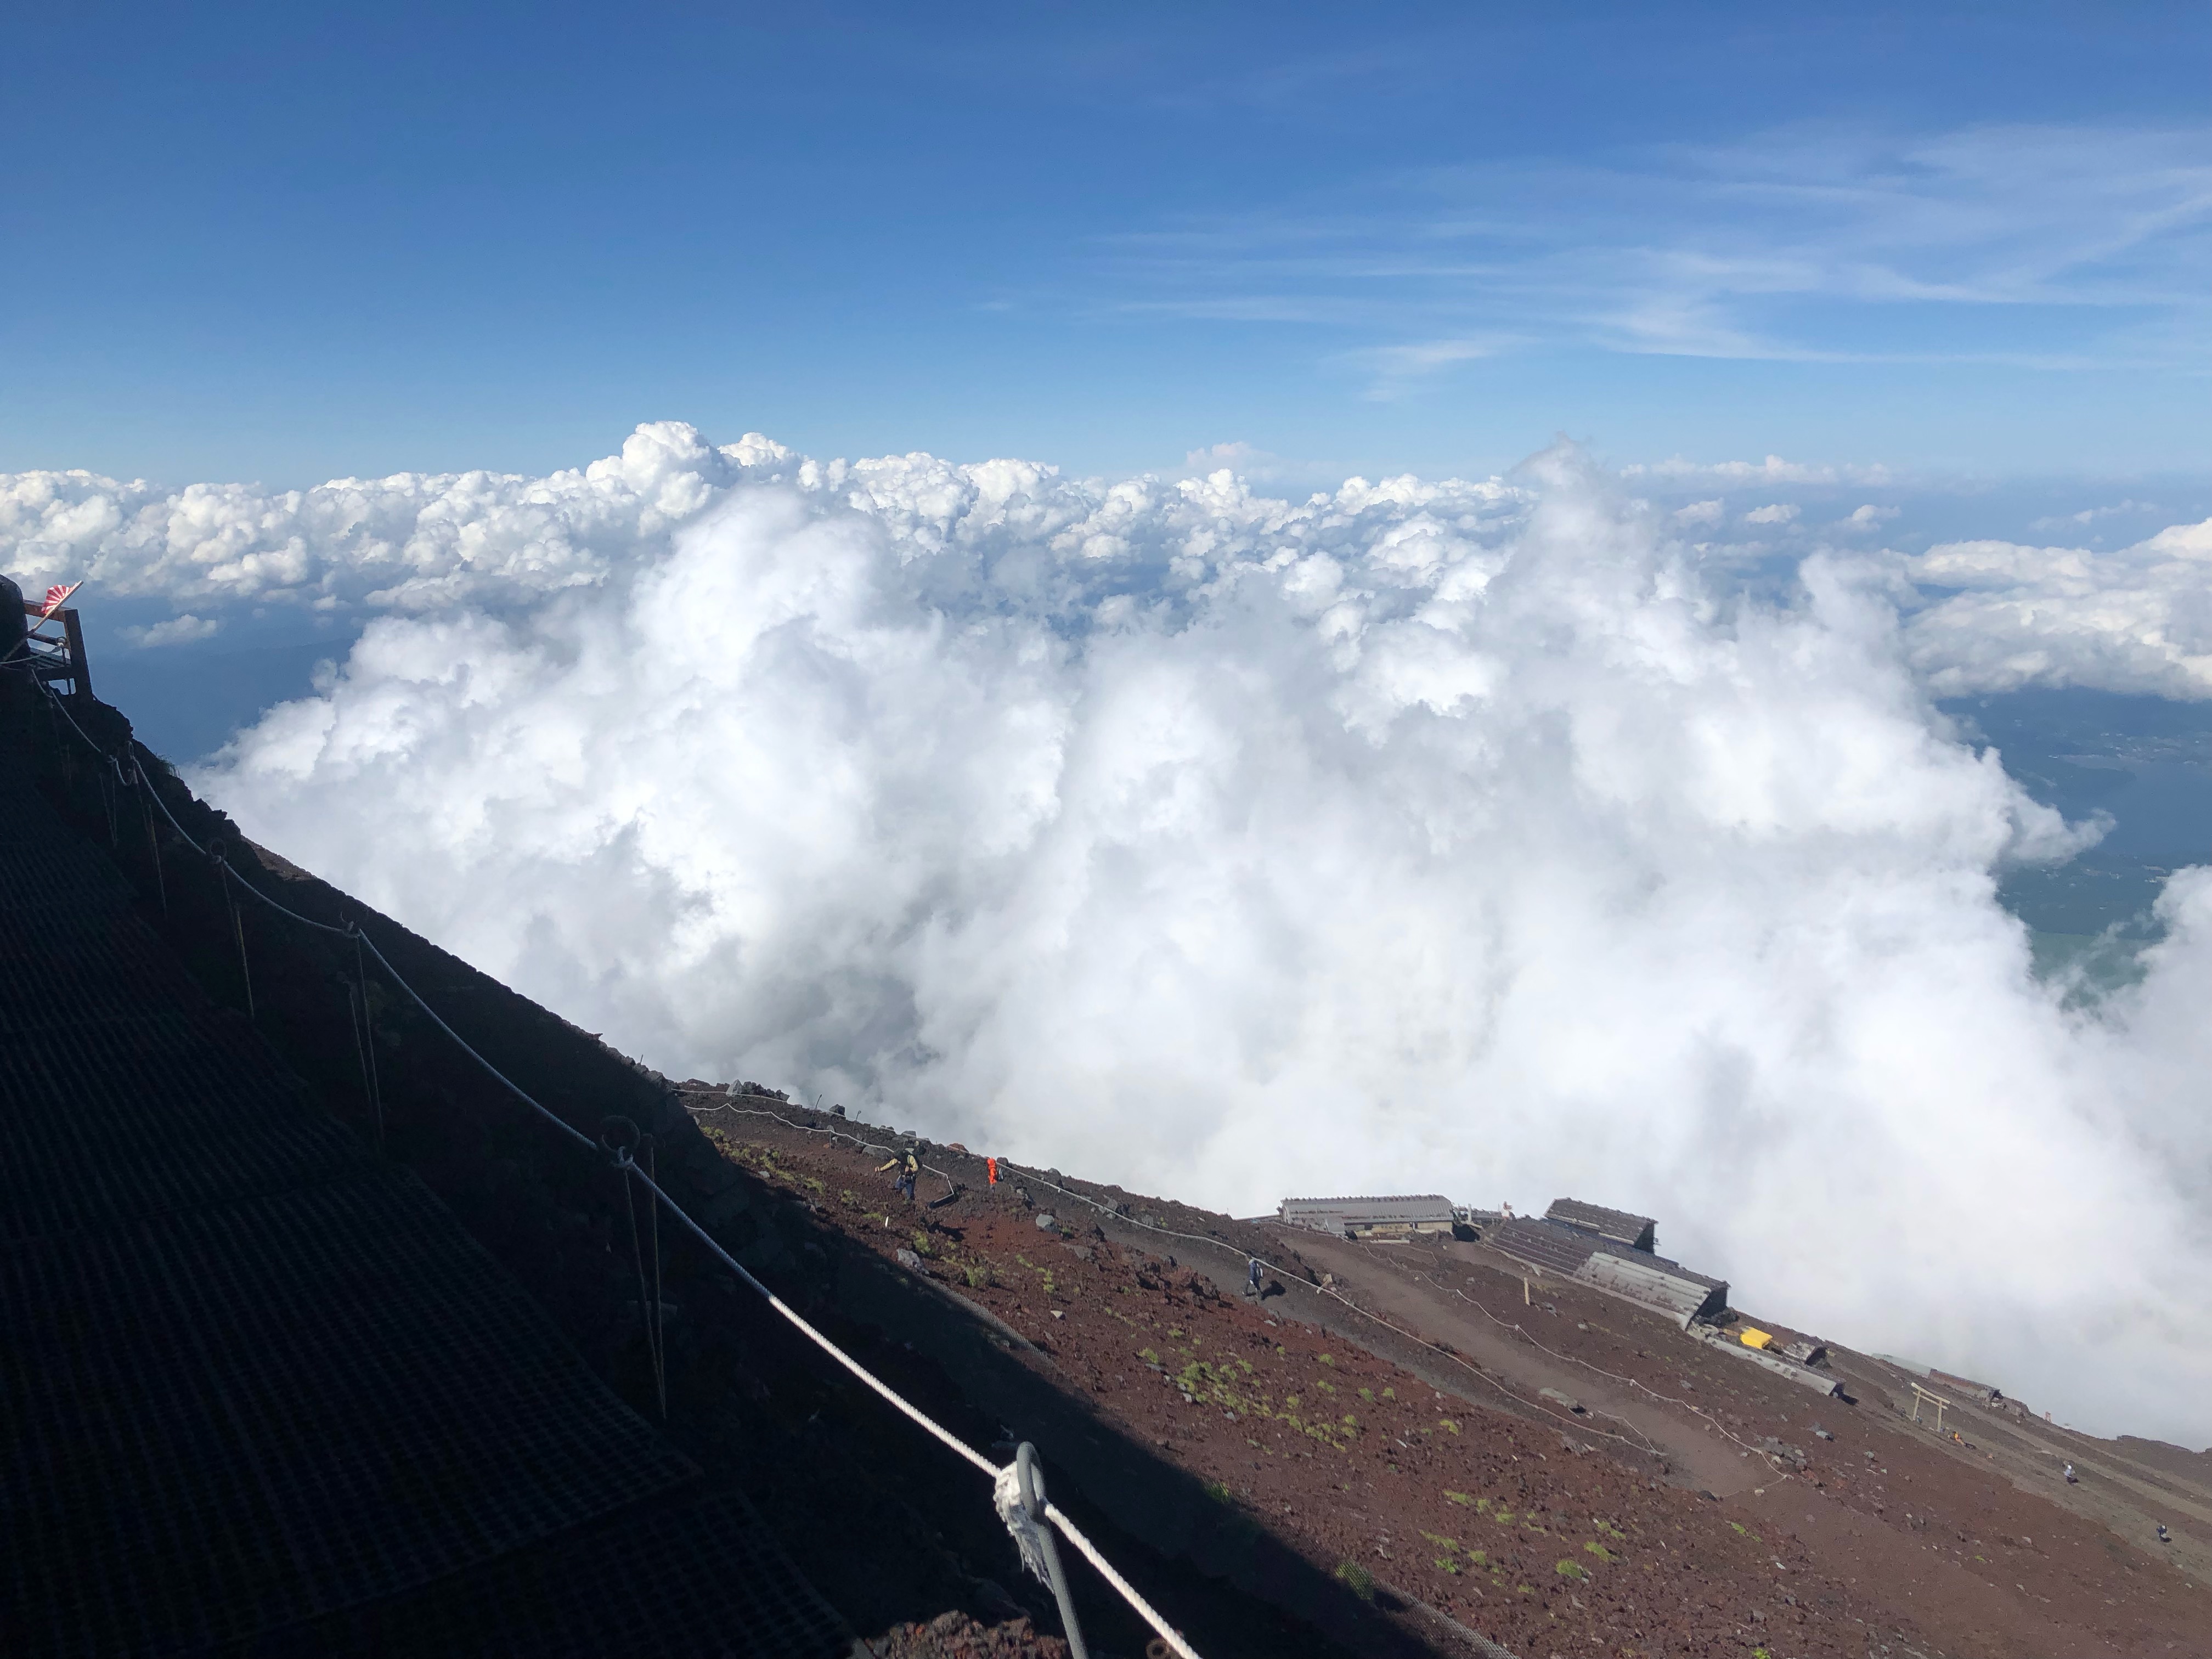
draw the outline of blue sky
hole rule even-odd
[[[1190,451],[1243,443],[1293,473],[1491,471],[1565,430],[1615,460],[1787,455],[2001,477],[2203,475],[2211,156],[2202,92],[2212,22],[2203,5],[1962,7],[882,7],[56,8],[15,19],[0,83],[9,257],[0,264],[0,465],[305,485],[333,475],[483,466],[538,472],[607,453],[638,420],[682,418],[722,439],[757,428],[814,453],[1022,454],[1099,473],[1181,467]]]

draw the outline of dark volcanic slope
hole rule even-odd
[[[12,1200],[0,1270],[15,1277],[0,1312],[0,1402],[9,1409],[0,1650],[667,1652],[805,1653],[840,1626],[808,1583],[885,1655],[1061,1653],[1051,1594],[1023,1575],[983,1480],[866,1392],[676,1230],[659,1228],[657,1302],[666,1336],[665,1419],[646,1334],[651,1228],[633,1234],[621,1176],[531,1114],[371,963],[366,1029],[354,1018],[362,963],[349,943],[241,902],[234,911],[213,866],[42,710],[0,702],[0,768],[33,809],[44,793],[67,830],[61,843],[0,855],[12,882],[0,981],[14,1093],[0,1099],[0,1174]],[[617,1116],[658,1139],[650,1162],[672,1191],[851,1354],[977,1447],[1005,1420],[1000,1352],[979,1328],[947,1346],[846,1275],[840,1246],[714,1152],[662,1079],[238,835],[139,748],[114,710],[81,702],[71,712],[101,743],[142,766],[187,833],[258,890],[327,925],[355,917],[386,958],[499,1070],[592,1140]],[[1150,1522],[1212,1506],[1170,1465],[1093,1423],[1124,1492],[1145,1492],[1146,1530],[1125,1531],[1065,1477],[1052,1490],[1121,1570],[1208,1654],[1410,1652],[1350,1590],[1283,1556],[1259,1595],[1225,1584]],[[1087,1567],[1075,1583],[1094,1655],[1132,1659],[1151,1634]],[[192,1241],[155,1240],[170,1279],[55,1243],[175,1224]],[[507,1307],[410,1249],[433,1222],[511,1297]],[[329,1208],[350,1179],[416,1195],[416,1210]],[[117,955],[76,950],[40,905],[81,911]],[[235,1203],[270,1205],[260,1232],[197,1249]],[[651,1453],[641,1463],[590,1445],[595,1410]],[[679,1484],[626,1494],[619,1479],[657,1459]],[[166,1462],[191,1466],[179,1502],[147,1486]],[[482,1364],[487,1349],[520,1359],[527,1383],[509,1388]],[[191,1346],[222,1351],[198,1389]]]
[[[325,921],[352,914],[438,1010],[507,1074],[587,1135],[619,1114],[657,1137],[659,1174],[722,1243],[860,1361],[976,1448],[1042,1447],[1058,1501],[1206,1655],[1577,1654],[2125,1655],[2212,1652],[2198,1555],[2212,1499],[2190,1454],[1978,1419],[1954,1443],[1902,1421],[1903,1376],[1863,1355],[1838,1357],[1856,1403],[1819,1400],[1617,1299],[1534,1277],[1477,1243],[1359,1247],[1033,1171],[989,1191],[979,1158],[930,1150],[961,1190],[937,1208],[896,1200],[872,1151],[781,1105],[698,1100],[703,1135],[669,1083],[259,848],[167,780],[163,798],[263,890]],[[198,1542],[227,1551],[247,1595],[295,1598],[229,1625],[241,1652],[684,1650],[636,1620],[691,1619],[761,1650],[802,1652],[806,1608],[763,1589],[810,1580],[885,1656],[1059,1653],[1052,1601],[1018,1571],[981,1480],[823,1358],[702,1251],[663,1230],[666,1419],[661,1423],[619,1177],[551,1135],[386,983],[368,985],[387,1162],[362,1152],[374,1120],[347,998],[351,951],[247,910],[255,1018],[246,1023],[236,927],[208,869],[166,841],[159,876],[131,808],[34,726],[11,733],[77,836],[76,873],[18,848],[0,1007],[14,1071],[0,1129],[10,1347],[11,1480],[34,1506],[10,1514],[9,1653],[27,1607],[47,1623],[134,1618],[132,1571],[171,1574],[190,1544],[141,1545],[121,1507],[87,1526],[106,1491],[141,1493],[161,1457],[227,1433],[222,1402],[145,1383],[98,1435],[68,1426],[100,1391],[63,1387],[70,1364],[234,1327],[250,1431],[215,1462],[299,1484],[356,1437],[313,1430],[285,1367],[330,1371],[343,1333],[431,1298],[410,1329],[421,1372],[557,1333],[532,1374],[611,1392],[682,1478],[668,1496],[595,1498],[589,1449],[531,1474],[550,1488],[543,1513],[513,1501],[512,1545],[449,1537],[443,1577],[387,1552],[303,1566],[258,1525],[251,1482],[201,1502]],[[389,1252],[440,1225],[527,1293],[521,1311]],[[96,896],[115,956],[48,949],[43,900],[62,881]],[[1133,1659],[1148,1634],[1080,1562],[1073,1573],[1094,1654]],[[109,1603],[55,1614],[54,1541],[121,1565]],[[57,1240],[155,1238],[184,1277],[154,1291],[96,1251],[50,1258]],[[204,1252],[232,1207],[261,1206],[269,1276],[235,1278]],[[536,1432],[530,1399],[474,1389],[456,1412],[500,1404],[466,1448]],[[411,1449],[368,1486],[367,1516],[445,1468]],[[356,1365],[333,1396],[412,1389],[434,1410],[441,1382]],[[89,1444],[91,1495],[24,1435],[40,1421],[55,1446]],[[498,1482],[463,1471],[428,1507],[465,1512]],[[1236,1297],[1249,1252],[1278,1264],[1262,1303]],[[74,1058],[52,1034],[74,1021],[100,1037]],[[2177,1531],[2171,1554],[2138,1536],[2154,1513]],[[112,743],[127,729],[96,707],[84,715]],[[157,1490],[142,1511],[186,1535]],[[2056,1457],[2084,1471],[2081,1487],[2055,1486]],[[214,1626],[179,1650],[222,1647]]]
[[[613,1519],[693,1486],[698,1471],[594,1377],[543,1313],[411,1174],[372,1158],[238,1018],[214,1006],[137,914],[125,882],[19,775],[0,795],[0,1410],[9,1454],[0,1461],[0,1601],[10,1655],[261,1649],[311,1626],[328,1651],[380,1607],[406,1606],[426,1641],[511,1635],[491,1591],[585,1535],[594,1547],[527,1609],[533,1620],[565,1607],[567,1634],[615,1635],[579,1590],[607,1583],[609,1563],[642,1566],[634,1526]],[[647,1609],[626,1626],[665,1651],[719,1651],[760,1613],[761,1600],[733,1581],[707,1595]],[[836,1620],[802,1595],[774,1651],[841,1651]]]

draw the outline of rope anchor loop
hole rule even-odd
[[[629,1167],[642,1139],[641,1131],[635,1123],[626,1117],[615,1115],[604,1120],[599,1145],[608,1155],[611,1163],[618,1169]]]
[[[1087,1648],[1079,1628],[1071,1592],[1047,1518],[1048,1511],[1044,1478],[1033,1445],[1024,1441],[1018,1445],[1014,1462],[1000,1471],[994,1483],[994,1504],[1013,1538],[1026,1571],[1052,1589],[1060,1608],[1067,1644],[1073,1659],[1088,1659]]]

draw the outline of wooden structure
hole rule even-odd
[[[23,606],[27,619],[35,618],[27,633],[27,654],[34,665],[33,673],[40,682],[67,681],[71,695],[90,698],[92,687],[78,610],[72,606],[63,607],[48,617],[41,617],[40,607],[25,601]],[[62,632],[55,636],[42,630],[58,624]]]
[[[1940,1434],[1944,1429],[1944,1413],[1957,1403],[1916,1382],[1911,1384],[1913,1399],[1910,1419],[1916,1423],[1924,1422],[1921,1414],[1923,1406],[1932,1407],[1934,1413],[1933,1427]]]

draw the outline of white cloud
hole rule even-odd
[[[1912,660],[1940,695],[2013,690],[2027,684],[2085,686],[2186,698],[2212,698],[2212,520],[2198,525],[2173,526],[2129,548],[2107,552],[1984,540],[1940,544],[1906,563],[1910,575],[1942,595],[1910,618],[1907,634]]]
[[[1744,515],[1745,523],[1758,525],[1782,525],[1790,523],[1800,516],[1802,509],[1795,504],[1776,503],[1753,509]]]
[[[1856,531],[1870,531],[1899,516],[1900,510],[1895,507],[1867,504],[1855,508],[1843,522],[1843,526]]]
[[[256,601],[422,611],[463,604],[504,604],[605,581],[732,483],[810,467],[757,435],[721,449],[708,448],[689,426],[667,422],[638,428],[619,455],[541,479],[481,472],[337,480],[312,489],[262,493],[248,486],[200,484],[172,492],[80,471],[0,475],[0,551],[15,572],[31,580],[88,578],[107,595],[161,595],[179,603]]]
[[[1342,360],[1368,372],[1371,378],[1365,395],[1371,399],[1386,401],[1406,395],[1421,383],[1465,363],[1494,356],[1518,342],[1504,337],[1455,337],[1374,347],[1343,355]]]
[[[1840,464],[1791,462],[1771,453],[1760,461],[1694,462],[1679,456],[1658,462],[1630,464],[1619,469],[1623,477],[1691,488],[1702,484],[1770,485],[1828,484],[1850,483],[1879,485],[1893,482],[1890,470],[1878,464]]]
[[[147,627],[129,627],[121,630],[123,637],[142,648],[194,642],[210,637],[221,630],[221,622],[211,618],[204,619],[188,612]]]
[[[2212,1437],[2212,1268],[2201,1009],[2212,984],[2212,889],[2192,875],[2167,896],[2173,928],[2140,994],[2095,1018],[2065,1013],[2031,975],[2024,933],[1993,899],[2003,861],[2064,855],[2081,839],[1944,731],[1910,672],[1883,563],[1811,556],[1790,609],[1735,599],[1570,450],[1539,458],[1523,485],[1359,479],[1295,505],[1256,495],[1234,474],[1089,485],[1025,462],[808,462],[754,441],[749,460],[669,428],[641,434],[642,465],[533,480],[349,484],[367,501],[419,500],[440,532],[304,539],[294,591],[389,592],[398,566],[457,601],[374,620],[336,681],[250,730],[198,780],[252,833],[653,1062],[678,1072],[768,1077],[965,1140],[1249,1212],[1289,1191],[1440,1185],[1470,1199],[1594,1196],[1655,1213],[1684,1257],[1734,1276],[1742,1302],[1834,1334],[1967,1366],[2077,1419],[2193,1439]],[[2043,580],[2033,560],[1951,551],[1995,584]],[[194,584],[199,567],[155,550],[147,580]],[[79,545],[116,551],[141,504]],[[252,534],[285,538],[305,502]],[[527,558],[517,518],[548,526]]]
[[[1184,472],[1192,475],[1204,475],[1224,468],[1249,472],[1255,464],[1267,465],[1278,459],[1242,440],[1216,444],[1187,453],[1184,462]]]
[[[2127,499],[2114,504],[2085,509],[2073,514],[2041,518],[2031,522],[2029,528],[2039,531],[2063,531],[2090,525],[2106,518],[2124,515],[2144,515],[2155,514],[2160,510],[2154,504]]]
[[[1656,146],[1609,167],[1519,157],[1388,179],[1354,178],[1288,210],[1249,210],[1115,240],[1117,305],[1127,310],[1364,331],[1367,338],[1460,342],[1476,320],[1498,343],[1784,361],[1978,362],[2049,368],[2120,364],[2163,370],[2203,361],[2207,228],[2212,226],[2212,146],[2201,125],[2160,130],[2086,124],[1995,126],[1907,134],[1862,124],[1806,122],[1724,144]],[[1972,313],[1970,330],[1942,323]]]
[[[1673,517],[1677,523],[1687,527],[1716,526],[1720,523],[1724,514],[1724,503],[1719,498],[1691,503],[1674,511]]]

